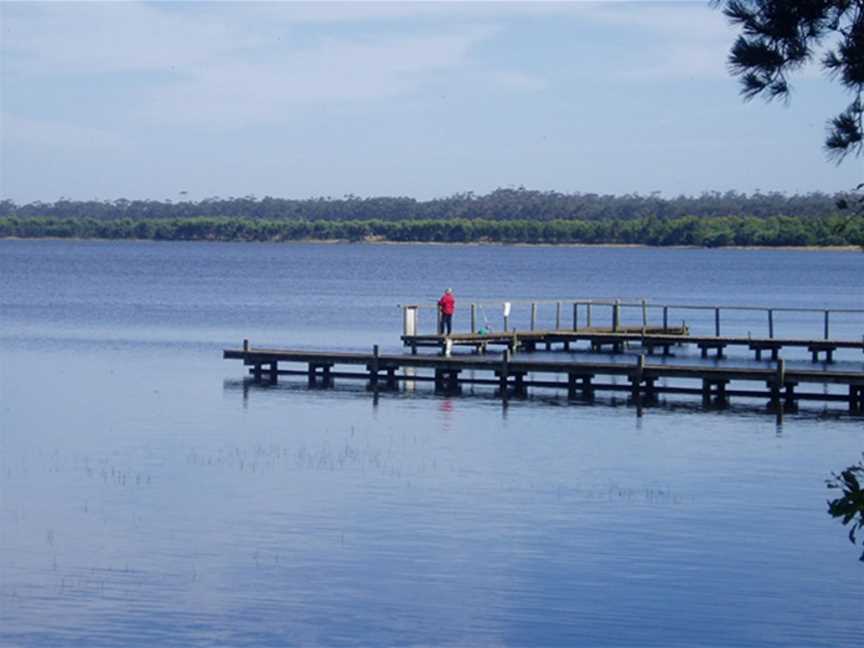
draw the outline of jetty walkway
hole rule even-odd
[[[634,363],[538,359],[527,355],[512,357],[508,348],[500,356],[469,354],[452,356],[413,354],[379,354],[377,346],[369,353],[254,348],[246,344],[243,348],[223,350],[223,358],[242,360],[257,383],[277,384],[280,376],[305,376],[310,387],[332,388],[337,380],[364,380],[371,389],[394,390],[402,383],[433,382],[436,390],[447,393],[458,393],[462,384],[491,385],[502,399],[527,395],[528,387],[566,390],[569,398],[592,400],[598,391],[627,392],[636,405],[654,403],[661,394],[697,395],[708,406],[727,406],[732,397],[765,399],[770,411],[796,411],[799,401],[844,402],[852,414],[864,414],[864,371],[827,371],[819,369],[786,368],[782,358],[772,367],[743,367],[647,363],[645,355],[639,355]],[[828,384],[846,387],[845,393],[833,393],[823,388]],[[675,379],[683,384],[661,384],[662,379]],[[800,388],[814,385],[823,387],[817,390]],[[616,377],[626,379],[626,384],[614,382]],[[285,368],[285,364],[305,366]]]
[[[860,330],[864,330],[864,310],[650,305],[643,301],[629,305],[617,300],[598,304],[610,308],[611,320],[606,326],[595,326],[597,301],[573,302],[573,328],[561,327],[561,302],[556,302],[556,326],[542,329],[537,326],[537,304],[532,302],[527,329],[506,328],[510,308],[504,310],[505,325],[498,333],[477,325],[477,307],[471,304],[471,331],[446,336],[419,332],[418,305],[403,306],[403,343],[411,352],[381,354],[377,345],[368,352],[324,351],[254,347],[245,339],[241,348],[223,350],[223,358],[242,361],[256,383],[276,384],[281,376],[304,376],[310,387],[332,388],[338,380],[363,381],[374,392],[433,382],[436,392],[459,393],[463,385],[487,385],[503,400],[527,396],[529,389],[565,390],[569,399],[592,400],[598,392],[624,392],[638,408],[657,402],[660,395],[699,396],[706,407],[727,407],[732,399],[762,399],[772,412],[796,411],[800,402],[843,403],[853,415],[864,415],[864,366],[846,362],[842,368],[833,368],[834,354],[840,350],[864,351],[864,339],[831,338],[830,323],[839,314],[861,319]],[[721,335],[721,310],[743,312],[764,311],[767,315],[768,335]],[[774,313],[819,313],[823,336],[775,337]],[[693,334],[687,321],[670,326],[669,311],[689,308],[713,311],[713,334]],[[713,351],[717,360],[688,362],[665,357],[655,362],[651,354],[658,350],[668,357],[674,347],[695,344],[704,359]],[[737,346],[748,348],[760,362],[764,353],[771,353],[771,361],[741,364],[725,358],[724,349]],[[780,354],[785,347],[807,349],[816,364],[823,353],[825,362],[813,367],[803,363],[788,363]],[[591,359],[572,353],[579,342],[587,342],[592,351],[613,351],[604,358]],[[636,306],[642,314],[641,323],[623,322],[622,308]],[[638,343],[641,352],[637,355],[613,355]],[[653,322],[647,317],[651,307],[662,311],[662,321]],[[455,347],[467,347],[476,352],[453,353]],[[419,349],[433,347],[439,353],[418,353]],[[488,352],[490,346],[503,346],[501,353]],[[553,354],[538,352],[544,349],[570,352]],[[842,323],[846,332],[859,324]],[[580,327],[580,311],[585,323]]]

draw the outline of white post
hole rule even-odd
[[[407,305],[403,307],[403,335],[408,336],[413,336],[417,334],[418,314],[419,307],[416,305]]]

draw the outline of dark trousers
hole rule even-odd
[[[439,330],[439,334],[445,334],[445,328],[448,336],[452,333],[452,314],[446,314],[442,313],[440,317]]]

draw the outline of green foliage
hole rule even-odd
[[[829,156],[841,160],[849,153],[860,155],[864,146],[864,0],[711,0],[716,5],[722,5],[724,14],[742,31],[731,48],[729,63],[732,73],[740,78],[742,95],[747,99],[760,95],[769,100],[788,97],[790,93],[789,73],[799,70],[812,60],[818,48],[824,47],[821,63],[824,70],[841,84],[852,96],[852,101],[846,108],[829,120],[825,146]]]
[[[780,193],[756,193],[749,195],[732,192],[714,192],[664,199],[656,195],[631,194],[619,196],[591,194],[568,194],[519,189],[498,189],[486,195],[462,194],[426,201],[419,201],[409,198],[347,196],[339,199],[321,198],[299,200],[269,198],[210,198],[198,202],[142,201],[76,201],[62,200],[52,203],[37,202],[20,205],[8,200],[0,201],[0,218],[16,217],[30,218],[114,220],[130,219],[134,221],[181,220],[205,218],[222,220],[311,222],[326,221],[409,221],[456,220],[472,222],[490,220],[534,221],[548,223],[563,220],[589,222],[616,220],[625,221],[651,219],[659,228],[665,220],[685,217],[716,218],[732,215],[762,219],[782,214],[813,218],[836,214],[838,201],[849,199],[846,195],[831,196],[820,193],[788,196]],[[544,229],[537,237],[549,238],[550,234]]]
[[[848,524],[850,527],[848,535],[850,542],[856,544],[856,533],[864,528],[864,489],[861,482],[864,477],[864,462],[860,462],[856,465],[851,466],[837,474],[832,474],[832,478],[826,481],[828,488],[842,490],[842,496],[828,502],[828,512],[832,517],[839,518],[844,526]],[[859,558],[864,563],[864,550]]]
[[[749,217],[700,218],[693,216],[665,219],[650,217],[634,220],[563,220],[541,221],[525,219],[511,220],[469,219],[329,221],[287,220],[265,220],[230,218],[135,219],[101,220],[90,218],[26,218],[9,216],[0,218],[0,237],[41,238],[81,238],[216,241],[385,240],[389,241],[467,243],[479,242],[557,244],[640,244],[658,246],[781,246],[864,245],[864,223],[835,216],[816,218],[778,216],[760,219]]]

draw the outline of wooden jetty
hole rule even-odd
[[[462,384],[491,385],[502,399],[526,395],[528,388],[564,389],[571,399],[593,399],[596,392],[626,392],[637,407],[655,402],[660,394],[697,395],[706,406],[725,407],[732,397],[765,399],[769,409],[779,413],[796,410],[800,401],[844,402],[851,414],[864,415],[864,371],[835,371],[787,367],[782,358],[774,366],[744,367],[708,365],[679,365],[647,362],[645,354],[639,355],[634,363],[612,362],[578,362],[571,359],[555,360],[541,354],[513,355],[508,347],[499,355],[464,354],[451,356],[414,354],[381,354],[376,345],[370,353],[254,348],[245,340],[242,349],[224,349],[223,358],[243,361],[256,382],[276,384],[280,376],[305,376],[310,387],[332,387],[336,380],[362,380],[373,390],[397,389],[400,382],[433,382],[437,391],[458,392]],[[824,385],[845,386],[843,393],[828,391]],[[822,386],[818,391],[800,389],[812,385]],[[626,384],[615,382],[619,378],[626,379]]]

